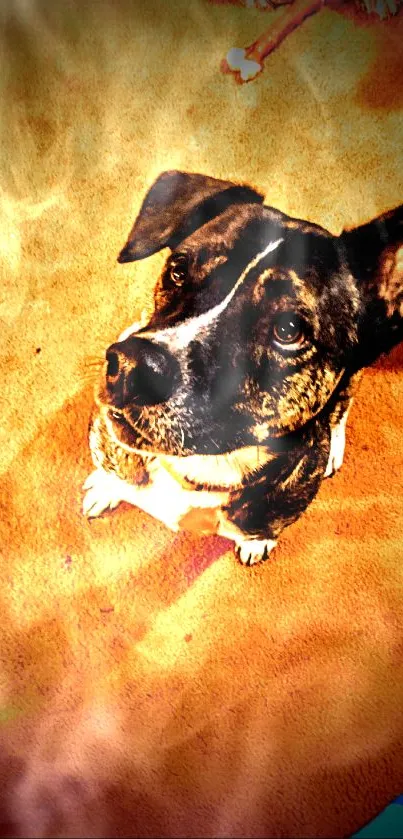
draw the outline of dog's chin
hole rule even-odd
[[[272,433],[263,439],[257,439],[255,435],[240,429],[234,438],[229,439],[223,428],[215,428],[212,434],[203,434],[197,435],[193,426],[191,440],[187,439],[186,433],[182,434],[179,443],[178,435],[172,436],[165,431],[161,436],[150,429],[142,423],[140,429],[128,413],[114,409],[110,406],[102,405],[101,412],[105,418],[109,433],[116,443],[128,451],[144,455],[165,456],[184,458],[191,456],[226,456],[237,450],[250,446],[264,447],[276,454],[284,453],[294,446],[300,432],[294,429],[286,433],[273,433],[274,429],[269,429]]]
[[[150,433],[148,428],[140,429],[130,421],[130,418],[121,411],[115,410],[108,407],[106,411],[106,422],[109,432],[116,442],[127,450],[138,453],[185,458],[191,456],[227,454],[233,450],[234,446],[222,442],[221,445],[211,439],[206,440],[202,439],[192,441],[192,444],[186,443],[184,435],[182,435],[182,445],[178,444],[177,437],[172,439],[166,434],[162,437],[155,437]]]
[[[127,450],[145,455],[166,455],[185,456],[191,453],[187,450],[182,450],[175,446],[170,446],[168,440],[153,439],[152,435],[148,433],[148,429],[141,430],[131,423],[130,419],[121,412],[111,409],[107,409],[107,423],[110,432],[117,443]]]

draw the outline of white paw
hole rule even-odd
[[[120,488],[120,480],[112,474],[106,472],[102,469],[96,469],[88,477],[83,486],[85,493],[82,508],[84,515],[91,519],[100,516],[104,511],[116,508],[122,499]]]
[[[346,427],[349,413],[353,402],[353,398],[351,398],[347,408],[341,418],[339,422],[331,431],[331,435],[330,450],[328,462],[324,475],[324,477],[329,477],[339,470],[343,464],[346,439]]]
[[[250,566],[266,560],[271,552],[275,547],[277,543],[275,540],[236,540],[235,552],[240,561],[245,565]]]
[[[344,450],[346,446],[346,435],[344,430],[339,427],[332,432],[332,438],[330,444],[330,450],[329,459],[327,463],[325,474],[325,478],[329,478],[343,466],[344,454]]]
[[[331,476],[340,469],[343,463],[346,440],[346,434],[345,430],[347,417],[344,415],[341,421],[331,432],[331,440],[329,457],[324,477],[329,477]]]

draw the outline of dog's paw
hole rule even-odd
[[[267,560],[271,552],[275,547],[277,543],[275,540],[236,540],[235,553],[243,565],[251,566],[260,562]]]
[[[341,467],[343,463],[346,441],[346,427],[349,413],[353,402],[353,398],[351,398],[348,406],[337,425],[334,426],[331,430],[330,451],[327,466],[323,477],[329,477],[335,474]]]
[[[338,454],[334,456],[330,455],[326,469],[324,474],[324,478],[331,477],[339,471],[343,463],[344,455],[344,449],[343,454],[338,456]]]
[[[88,477],[83,486],[85,493],[82,508],[84,515],[88,518],[94,518],[100,516],[104,511],[116,508],[122,499],[121,493],[119,491],[119,479],[112,474],[106,472],[102,469],[96,469]]]
[[[345,429],[345,424],[341,423],[332,430],[330,450],[328,462],[324,475],[324,477],[329,477],[335,474],[340,469],[343,464],[346,440]]]

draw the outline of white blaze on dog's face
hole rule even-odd
[[[107,353],[107,375],[99,390],[99,401],[108,407],[117,438],[127,445],[174,455],[219,454],[254,445],[282,445],[280,439],[302,427],[325,406],[347,367],[351,366],[365,321],[362,304],[363,296],[351,269],[352,233],[337,238],[315,225],[295,220],[262,205],[262,197],[252,190],[201,176],[168,173],[158,179],[147,196],[119,261],[124,262],[143,258],[166,246],[172,250],[155,290],[155,311],[148,325],[125,331]]]
[[[256,268],[263,259],[277,249],[283,239],[280,238],[271,242],[247,264],[245,268],[223,300],[200,314],[186,319],[177,324],[160,330],[148,332],[146,327],[142,338],[148,338],[160,344],[165,344],[172,352],[185,349],[194,341],[204,339],[214,327],[221,314],[226,310],[238,289],[245,281],[252,269]]]

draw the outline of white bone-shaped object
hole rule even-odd
[[[241,79],[244,81],[248,81],[254,78],[263,68],[261,64],[253,60],[247,59],[245,56],[246,51],[242,48],[232,48],[228,53],[226,57],[227,64],[231,70],[240,72]]]

